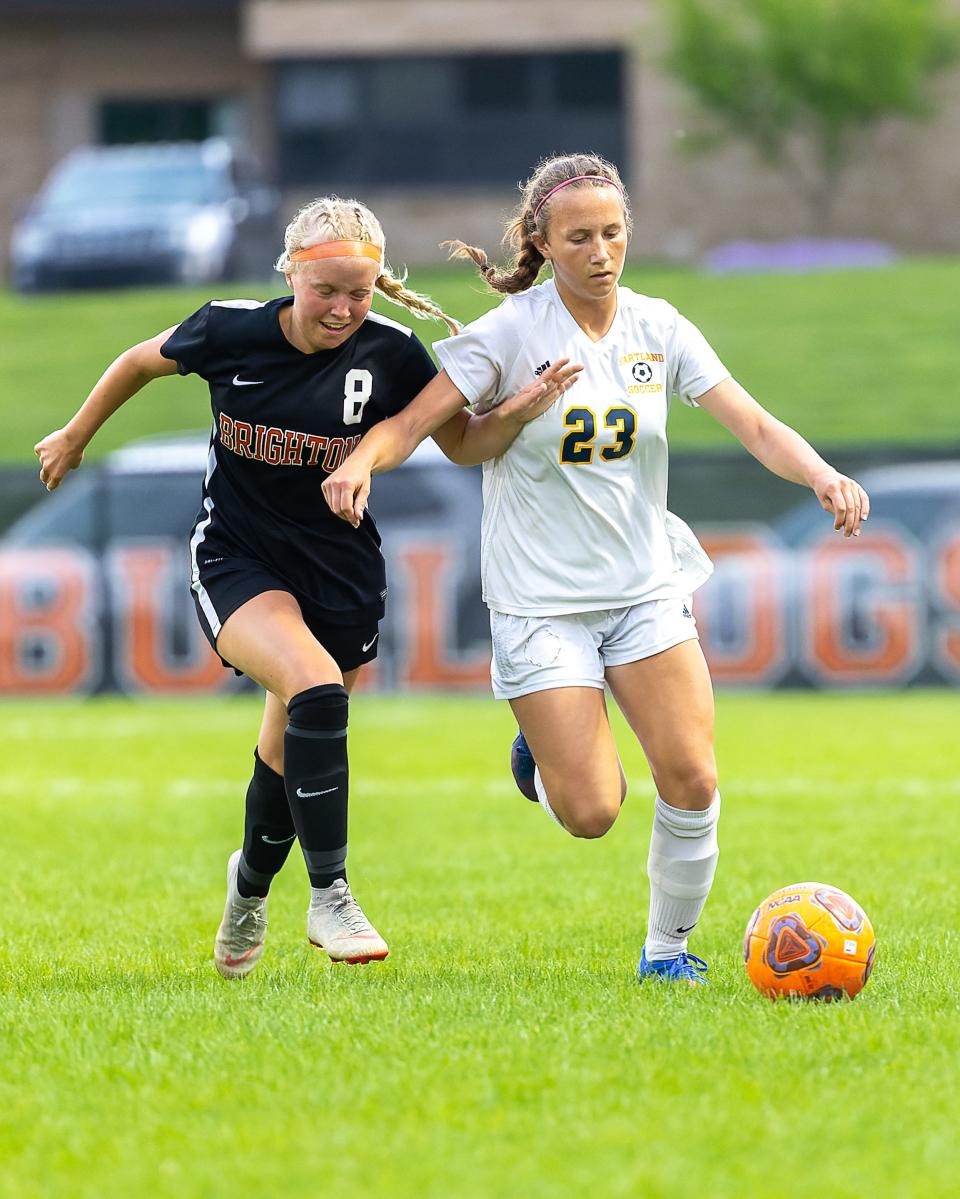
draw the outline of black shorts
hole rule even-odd
[[[292,595],[299,605],[306,626],[335,661],[342,672],[348,672],[376,658],[379,645],[379,622],[377,617],[359,615],[356,623],[331,622],[330,615],[297,593],[261,563],[252,559],[222,558],[200,566],[199,578],[192,583],[191,590],[202,630],[215,653],[221,627],[232,614],[247,601],[264,592],[279,590]],[[224,666],[242,673],[217,653]]]

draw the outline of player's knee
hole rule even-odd
[[[689,810],[704,810],[712,803],[717,790],[717,773],[715,764],[711,762],[692,762],[685,765],[679,765],[663,773],[658,773],[656,779],[658,792],[664,801],[674,807]]]
[[[588,807],[568,813],[564,818],[564,826],[573,836],[584,839],[594,839],[604,836],[614,824],[619,813],[621,801],[618,796],[608,801],[598,802]]]
[[[273,690],[286,709],[295,697],[320,686],[343,686],[342,674],[329,664],[315,665],[308,662],[297,662],[284,671],[280,686]]]
[[[310,731],[338,731],[346,729],[348,720],[349,694],[341,684],[320,684],[306,688],[291,697],[287,705],[289,726]]]

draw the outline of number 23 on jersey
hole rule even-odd
[[[598,424],[597,415],[587,407],[571,407],[563,416],[564,427],[569,430],[562,440],[560,450],[560,463],[566,465],[587,465],[593,463]],[[614,461],[627,457],[635,447],[636,425],[636,414],[628,407],[620,405],[608,408],[603,417],[603,428],[615,431],[615,443],[600,447],[599,456],[604,461]]]

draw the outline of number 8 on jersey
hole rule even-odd
[[[352,369],[345,375],[344,386],[344,399],[343,422],[347,425],[359,424],[362,420],[364,409],[372,394],[372,372],[367,369]]]

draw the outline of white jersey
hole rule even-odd
[[[688,595],[710,574],[711,564],[688,528],[666,509],[668,459],[666,425],[670,397],[676,395],[689,405],[729,374],[698,330],[668,303],[618,287],[618,312],[608,333],[594,343],[570,315],[551,280],[507,299],[456,336],[434,343],[440,363],[476,413],[487,411],[526,386],[551,363],[563,357],[586,365],[577,383],[545,413],[528,424],[502,456],[484,463],[481,568],[484,601],[495,611],[518,615],[553,615],[622,607],[653,599]]]

